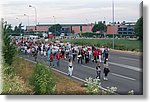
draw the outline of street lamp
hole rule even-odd
[[[88,31],[89,25],[88,27],[89,23],[88,19],[86,19],[87,23],[87,33]]]
[[[37,20],[37,12],[36,7],[35,7],[31,5],[28,6],[35,9],[35,24],[36,22],[35,26],[35,30],[36,30]]]
[[[28,17],[28,27],[29,25],[29,15],[25,14],[23,15]]]
[[[112,2],[112,21],[113,25],[112,29],[113,37],[113,50],[114,48],[114,42],[115,44],[114,39],[114,0]]]
[[[17,17],[16,19],[20,21],[18,22],[22,21],[20,20],[21,19]],[[20,35],[21,33],[21,27],[20,29]],[[23,22],[21,22],[21,23],[22,23]]]
[[[16,19],[20,22],[18,23],[22,23],[20,18],[16,17]]]
[[[56,20],[55,16],[53,16],[54,20],[55,28],[55,38],[56,36]]]

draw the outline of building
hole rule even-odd
[[[119,23],[115,24],[117,23],[114,24],[114,28],[112,24],[108,24],[107,27],[106,35],[107,34],[116,34],[131,35],[129,34],[133,35],[134,33],[134,27],[136,23],[137,22],[124,22],[126,21],[122,22],[121,24]],[[92,29],[94,25],[93,23],[89,24],[59,24],[62,26],[61,33],[69,34],[73,33],[74,34],[78,34],[88,32],[92,32]],[[49,28],[54,24],[39,24],[36,26],[27,26],[26,28],[28,33],[29,32],[34,32],[47,33],[48,35],[49,30],[48,32]]]
[[[118,25],[115,24],[113,28],[113,26],[109,24],[108,26],[107,24],[107,30],[106,34],[118,34]]]
[[[118,34],[124,34],[131,35],[129,34],[133,35],[134,33],[134,27],[136,23],[137,22],[128,22],[126,23],[124,22],[119,25],[118,26]]]
[[[94,24],[60,24],[62,27],[61,32],[64,33],[79,33],[92,32],[92,27],[93,29]],[[48,29],[54,24],[46,24],[48,25],[44,24],[45,25],[40,24],[39,25],[33,26],[27,26],[26,28],[28,33],[29,32],[35,32],[48,33],[49,32]]]
[[[122,22],[121,24],[115,24],[113,29],[113,25],[112,24],[107,25],[107,34],[123,34],[123,35],[130,35],[130,34],[133,35],[134,34],[134,26],[135,26],[136,22]],[[113,30],[114,29],[114,30]]]

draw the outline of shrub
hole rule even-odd
[[[89,78],[86,79],[86,85],[85,83],[86,89],[87,94],[100,94],[100,87],[99,89],[101,82],[100,84],[100,80],[98,79],[93,79],[89,77]]]
[[[128,93],[128,95],[134,95],[134,90],[130,90]]]
[[[56,83],[54,78],[53,77],[52,72],[47,68],[43,65],[41,64],[37,64],[35,68],[34,69],[33,75],[32,75],[30,79],[30,83],[34,88],[35,94],[54,94],[55,92],[56,84],[54,83]]]
[[[4,75],[3,78],[3,90],[2,94],[33,94],[32,91],[32,87],[25,83],[23,79],[21,77],[17,76],[11,77],[8,75]]]
[[[11,39],[8,33],[7,28],[9,27],[5,26],[3,29],[3,43],[4,41],[2,48],[3,52],[3,56],[6,64],[7,63],[9,65],[11,65],[13,61],[13,57],[15,56],[16,48],[11,42]]]
[[[9,75],[10,77],[14,77],[16,75],[14,67],[9,66],[6,64],[4,64],[3,71],[4,76],[5,75]]]
[[[17,76],[15,70],[14,70],[15,68],[14,67],[7,65],[9,64],[4,64],[3,69],[3,89],[2,94],[32,94],[32,87],[30,86],[26,83],[25,82],[22,78],[22,77]]]

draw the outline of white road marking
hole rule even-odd
[[[127,69],[130,69],[135,71],[142,72],[142,68],[141,70],[140,68],[127,65],[115,63],[113,62],[107,62],[110,64],[118,66],[123,67]]]
[[[114,73],[110,73],[110,74],[123,78],[130,80],[131,80],[135,81],[136,79],[122,75],[121,75]],[[86,66],[84,65],[80,65],[89,69],[96,70],[92,67]]]
[[[135,81],[136,79],[125,76],[114,73],[109,73],[115,76],[121,77],[127,79]]]
[[[119,57],[119,58],[131,60],[136,61],[141,61],[138,59],[131,58],[123,57]]]
[[[80,65],[82,66],[93,70],[97,70],[95,68],[84,65]]]

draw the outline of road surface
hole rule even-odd
[[[129,54],[129,53],[118,52],[112,51],[114,52],[110,52],[110,59],[109,64],[110,72],[108,78],[110,79],[107,81],[103,81],[105,80],[101,79],[101,84],[103,88],[115,86],[113,87],[117,87],[117,93],[119,94],[123,94],[123,95],[128,93],[128,91],[133,90],[134,90],[134,94],[139,95],[143,94],[143,74],[142,55]],[[73,78],[74,78],[80,81],[84,81],[86,78],[90,77],[95,78],[96,76],[96,72],[95,68],[96,64],[91,61],[91,62],[87,64],[83,63],[84,64],[78,64],[77,61],[74,61],[73,64],[74,68],[73,73]],[[68,71],[68,67],[67,69],[68,61],[66,60],[61,60],[60,65],[60,67],[52,68],[64,74],[66,74]],[[38,58],[38,62],[41,62],[47,65],[49,65],[47,58],[39,55]],[[22,55],[20,56],[31,61],[34,61],[34,59],[35,58],[24,55]],[[103,74],[101,72],[101,78],[103,78]]]

